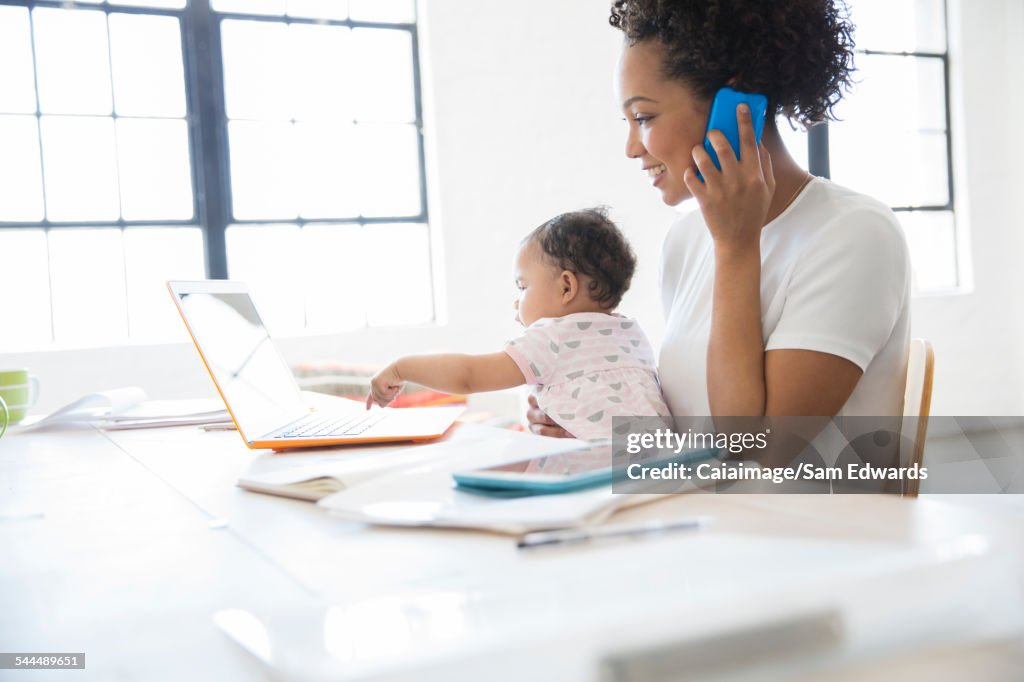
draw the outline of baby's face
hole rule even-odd
[[[517,255],[515,272],[516,284],[519,294],[514,303],[517,321],[527,327],[539,319],[550,317],[559,317],[565,314],[564,292],[560,279],[561,272],[546,260],[540,247],[533,239],[521,247]]]

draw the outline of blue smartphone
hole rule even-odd
[[[736,157],[740,159],[740,141],[736,110],[739,103],[746,103],[751,111],[756,143],[760,144],[766,115],[767,97],[761,94],[740,92],[727,86],[717,92],[713,100],[709,116],[703,145],[717,169],[721,170],[721,164],[715,151],[706,134],[715,128],[723,133],[734,150]]]

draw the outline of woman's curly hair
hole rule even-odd
[[[636,264],[636,257],[627,241],[615,224],[608,218],[606,210],[602,207],[588,209],[560,214],[538,227],[524,239],[524,243],[535,240],[552,263],[561,270],[568,270],[588,278],[587,291],[592,300],[608,310],[614,309],[620,302],[623,295],[629,288]]]
[[[735,89],[767,95],[770,109],[806,126],[835,117],[832,110],[850,86],[853,67],[853,29],[844,0],[613,0],[609,24],[623,31],[630,45],[653,39],[665,45],[664,77],[688,83],[701,96],[710,100],[718,89],[735,77]]]

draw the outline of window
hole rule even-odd
[[[914,269],[914,287],[917,292],[952,290],[961,285],[954,207],[949,109],[946,10],[944,0],[856,0],[851,3],[851,17],[856,27],[855,86],[836,108],[837,122],[814,127],[809,135],[787,137],[805,139],[811,171],[886,202],[895,211],[906,233]]]
[[[0,347],[17,348],[182,338],[163,280],[229,276],[249,282],[272,328],[277,332],[334,331],[372,325],[420,323],[433,319],[428,220],[425,189],[415,10],[413,0],[97,0],[72,4],[54,0],[29,0],[0,6],[0,194],[0,287],[19,293],[8,306]],[[367,296],[365,283],[384,267],[390,275],[387,291]],[[387,262],[373,263],[367,253],[387,253]]]

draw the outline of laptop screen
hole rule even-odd
[[[251,442],[307,412],[298,387],[289,368],[274,345],[247,292],[186,292],[179,289],[176,293],[182,315],[206,364],[244,437]]]

